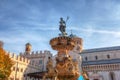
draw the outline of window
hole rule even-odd
[[[23,58],[23,62],[25,62],[25,58]]]
[[[114,72],[110,72],[109,74],[110,76],[110,80],[115,80],[115,76]]]
[[[32,65],[34,65],[34,59],[32,62]]]
[[[42,64],[42,60],[39,60],[39,64]]]
[[[16,60],[18,60],[18,56],[17,55]]]
[[[22,61],[22,57],[20,55],[20,61]]]
[[[86,56],[85,58],[86,62],[88,59]]]
[[[110,55],[107,55],[108,60],[110,57]]]
[[[23,72],[23,68],[21,68],[21,72]]]
[[[98,56],[95,56],[96,61],[98,58]]]
[[[19,68],[17,68],[18,73],[19,72]]]

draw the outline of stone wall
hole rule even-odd
[[[120,47],[118,46],[119,47],[114,47],[102,48],[94,49],[84,50],[81,54],[83,62],[82,67],[83,70],[87,71],[90,79],[91,80],[97,79],[102,80],[119,80],[120,78]]]

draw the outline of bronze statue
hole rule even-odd
[[[64,34],[66,33],[66,28],[65,30],[66,26],[66,22],[62,19],[64,18],[60,18],[60,23],[59,21],[60,25],[59,29],[63,35]]]

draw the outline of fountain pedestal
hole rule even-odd
[[[59,36],[61,37],[57,37],[50,40],[50,44],[53,49],[58,51],[58,53],[56,59],[56,64],[55,68],[57,71],[57,75],[58,79],[62,80],[70,78],[69,79],[70,80],[71,77],[72,80],[74,79],[72,78],[76,78],[74,77],[78,78],[79,74],[78,64],[77,61],[73,61],[73,60],[69,54],[69,50],[70,51],[75,47],[75,43],[74,39],[71,38],[66,36]]]

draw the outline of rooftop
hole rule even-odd
[[[82,53],[89,53],[98,52],[109,51],[120,50],[120,46],[114,46],[112,47],[108,47],[100,48],[88,49],[82,51]]]

